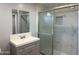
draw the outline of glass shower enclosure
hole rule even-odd
[[[49,11],[40,12],[39,14],[39,18],[38,31],[38,35],[40,39],[40,48],[41,54],[49,55],[53,55],[51,54],[56,55],[77,55],[78,53],[78,6],[74,6],[74,8],[68,8],[70,7],[62,9],[61,8],[61,12],[59,9],[59,13],[57,9],[57,13],[55,10]]]
[[[53,49],[52,46],[53,48],[52,43],[53,29],[53,21],[54,19],[53,12],[43,12],[39,13],[39,23],[38,26],[39,26],[38,30],[39,28],[38,32],[39,30],[38,35],[39,36],[41,40],[39,41],[41,41],[40,44],[41,48],[40,49],[42,54],[52,54],[53,53]]]

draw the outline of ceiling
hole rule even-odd
[[[50,8],[53,7],[51,8],[61,6],[69,4],[76,4],[74,3],[39,3],[36,5],[41,5],[41,6]]]

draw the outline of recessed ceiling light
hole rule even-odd
[[[47,16],[51,16],[51,15],[48,11]]]

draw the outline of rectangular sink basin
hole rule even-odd
[[[16,47],[20,46],[34,42],[40,40],[39,38],[35,37],[34,37],[29,33],[24,33],[20,34],[17,34],[11,35],[10,40],[11,44],[15,45]]]

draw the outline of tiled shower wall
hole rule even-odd
[[[53,49],[53,54],[70,54],[70,55],[74,54],[78,54],[78,7],[73,8],[75,9],[67,8],[66,8],[59,10],[55,11],[56,13],[55,12],[56,18],[54,26],[54,30],[53,43],[53,47],[54,51]]]

